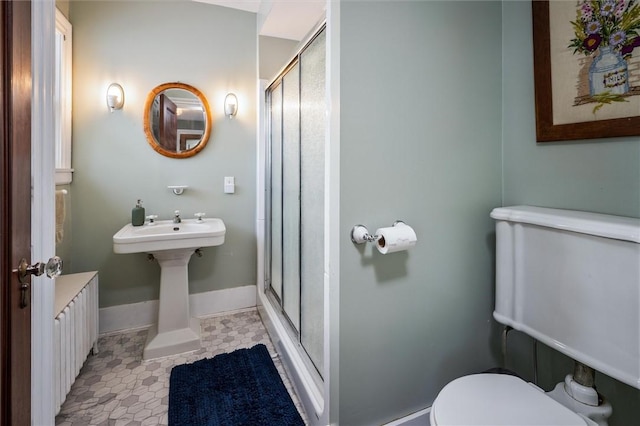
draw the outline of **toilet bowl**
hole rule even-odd
[[[431,408],[430,417],[431,426],[458,426],[478,425],[513,426],[598,426],[595,422],[580,414],[575,413],[547,395],[538,387],[515,376],[489,373],[490,374],[477,374],[461,377],[447,384],[439,393]]]
[[[613,407],[596,390],[593,382],[596,370],[640,390],[640,299],[636,297],[640,292],[640,219],[584,212],[524,206],[495,208],[490,215],[496,222],[496,281],[494,318],[506,327],[526,334],[576,361],[576,370],[548,393],[516,376],[488,373],[465,376],[451,381],[438,394],[431,408],[430,416],[431,426],[474,425],[501,425],[606,426]]]

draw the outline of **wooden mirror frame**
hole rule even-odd
[[[197,88],[184,83],[172,82],[162,84],[151,90],[147,97],[144,108],[143,117],[144,132],[148,142],[154,150],[162,155],[173,158],[187,158],[195,155],[201,151],[207,144],[211,132],[212,122],[212,118],[209,105],[204,95]],[[155,99],[159,94],[168,89],[182,89],[191,93],[199,99],[203,106],[205,117],[205,128],[200,143],[192,149],[186,151],[176,152],[165,149],[156,139],[151,128],[150,112]]]

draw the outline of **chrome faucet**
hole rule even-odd
[[[174,211],[175,215],[173,219],[173,223],[181,223],[180,212],[179,210]]]

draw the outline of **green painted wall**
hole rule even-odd
[[[73,1],[70,8],[74,34],[73,79],[73,164],[75,171],[70,191],[72,203],[72,272],[98,270],[100,274],[100,303],[102,307],[158,299],[159,265],[148,262],[145,254],[115,255],[112,250],[112,235],[131,220],[131,209],[138,198],[143,199],[147,214],[158,214],[161,219],[169,219],[177,208],[184,217],[193,217],[193,213],[203,211],[210,217],[222,217],[227,227],[225,245],[204,249],[204,258],[193,257],[189,269],[191,293],[256,284],[255,206],[256,122],[255,90],[257,77],[256,56],[256,14],[189,1],[136,2],[96,1]],[[157,154],[147,143],[143,130],[143,107],[147,94],[158,84],[177,81],[191,84],[203,92],[212,107],[213,129],[209,143],[199,155],[185,159],[172,159]],[[111,81],[120,83],[126,91],[124,110],[108,113],[105,101],[105,89]],[[224,96],[232,90],[239,96],[239,115],[233,120],[225,119],[222,111]],[[236,176],[236,194],[223,194],[223,176]],[[181,196],[172,195],[166,185],[189,184],[189,189]]]
[[[525,204],[591,211],[640,218],[640,137],[631,137],[537,144],[535,134],[531,9],[531,2],[507,1],[503,3],[503,90],[503,188],[505,205]],[[610,426],[621,426],[637,424],[640,413],[640,391],[598,373],[596,380],[597,388],[613,403],[614,413],[610,420]],[[549,391],[573,369],[573,361],[540,344],[539,362],[540,386]],[[511,366],[528,379],[532,379],[531,342],[529,338],[512,333],[510,351]]]
[[[442,386],[455,377],[493,367],[497,362],[497,337],[492,322],[494,275],[494,224],[488,213],[501,203],[501,9],[500,2],[414,2],[410,1],[364,2],[341,2],[340,19],[340,224],[340,290],[339,421],[348,426],[382,424],[429,406]],[[419,243],[411,250],[382,256],[371,245],[355,246],[348,237],[354,224],[364,223],[373,233],[377,227],[390,226],[398,218],[414,227]]]

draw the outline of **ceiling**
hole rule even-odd
[[[194,0],[197,1],[242,10],[254,13],[261,11],[269,11],[260,31],[260,35],[275,37],[299,41],[303,39],[306,34],[316,25],[323,16],[325,11],[325,0]]]

